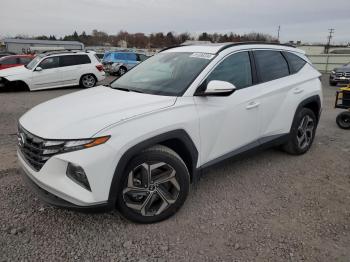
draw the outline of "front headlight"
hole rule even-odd
[[[109,140],[110,136],[105,136],[101,137],[88,139],[64,140],[46,140],[44,143],[43,147],[44,149],[43,154],[46,155],[64,153],[79,150],[93,147],[99,145],[103,144]]]
[[[333,76],[336,72],[335,71],[331,71],[331,73]]]

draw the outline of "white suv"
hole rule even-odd
[[[288,46],[268,44],[234,43],[228,44],[183,46],[167,49],[147,60],[108,86],[101,86],[60,97],[36,106],[20,118],[18,133],[18,157],[29,181],[47,201],[55,205],[82,209],[103,207],[109,209],[117,207],[126,218],[136,222],[149,223],[160,221],[174,214],[183,204],[188,194],[191,182],[196,181],[201,170],[220,161],[254,149],[269,146],[281,146],[289,153],[298,155],[306,152],[311,147],[320,115],[322,102],[320,74],[310,63],[301,50]]]
[[[0,71],[0,88],[4,87],[23,88],[29,89],[30,91],[35,90],[63,87],[68,86],[79,85],[85,88],[89,88],[95,86],[97,82],[103,80],[105,77],[102,64],[98,60],[94,52],[74,51],[59,51],[57,52],[50,52],[37,55],[28,65],[1,70]]]

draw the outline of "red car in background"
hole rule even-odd
[[[34,57],[34,55],[11,55],[9,56],[5,56],[0,58],[0,70],[8,68],[13,67],[24,65],[27,65]]]

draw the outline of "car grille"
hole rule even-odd
[[[336,72],[336,77],[341,77],[345,76],[346,77],[350,77],[350,72]]]
[[[343,75],[343,73],[341,72],[337,72],[336,75],[336,77],[342,77]]]
[[[61,151],[65,142],[57,140],[58,141],[47,140],[32,134],[23,128],[24,127],[19,126],[17,135],[18,141],[18,147],[23,156],[25,160],[34,170],[39,171],[43,166],[47,160]]]

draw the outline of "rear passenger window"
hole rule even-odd
[[[138,60],[136,58],[136,54],[132,53],[128,53],[127,56],[127,60],[134,61]]]
[[[273,80],[284,77],[289,75],[289,70],[287,62],[283,56],[280,51],[274,51],[262,50],[260,51],[254,51],[254,55],[256,63],[256,65],[261,82],[265,82]]]
[[[225,81],[229,82],[235,85],[237,89],[239,89],[253,85],[252,84],[252,77],[250,60],[248,52],[241,52],[232,55],[227,58],[217,66],[207,78],[207,83],[212,80],[216,80]]]
[[[296,73],[303,68],[306,63],[307,62],[298,56],[294,54],[288,52],[284,52],[284,54],[289,63],[290,67],[290,70],[292,74]]]

